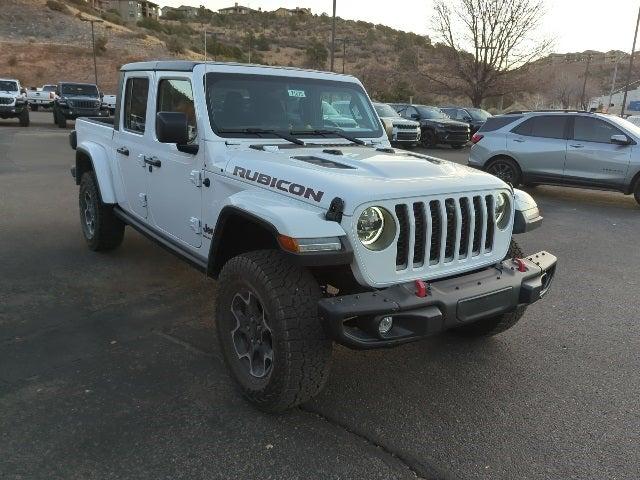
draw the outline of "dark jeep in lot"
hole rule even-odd
[[[57,85],[56,92],[56,97],[53,107],[53,121],[61,128],[66,128],[67,120],[74,120],[80,117],[90,117],[109,116],[108,109],[102,109],[102,103],[101,96],[95,84],[62,82]]]
[[[492,116],[489,112],[479,108],[463,107],[457,107],[441,107],[441,110],[452,119],[465,123],[469,126],[472,135],[478,131],[484,124],[488,118]]]
[[[421,105],[401,104],[390,104],[403,118],[419,121],[421,128],[421,140],[424,146],[431,147],[441,144],[447,144],[457,149],[462,147],[470,140],[470,130],[467,124],[453,120],[449,117],[437,107]]]

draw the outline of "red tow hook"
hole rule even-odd
[[[422,298],[426,297],[427,296],[428,288],[426,283],[422,280],[417,280],[415,281],[416,291],[416,296]]]
[[[527,267],[523,259],[519,258],[514,258],[513,261],[517,266],[518,271],[521,272],[525,272],[527,271]]]

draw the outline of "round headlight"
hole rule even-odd
[[[367,249],[377,251],[385,249],[393,242],[396,232],[395,221],[393,216],[385,209],[381,207],[374,206],[365,208],[358,218],[357,227],[357,234],[360,241]]]
[[[510,204],[511,206],[510,197],[504,192],[499,194],[496,198],[495,203],[495,217],[498,228],[504,229],[508,226],[510,218]]]
[[[357,229],[358,236],[363,245],[368,246],[376,242],[380,237],[384,229],[384,217],[382,211],[379,207],[368,207],[363,211],[358,220]]]

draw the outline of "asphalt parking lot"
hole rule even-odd
[[[546,249],[559,256],[559,269],[554,288],[544,300],[530,307],[523,321],[505,334],[483,341],[464,341],[445,334],[395,349],[362,353],[335,347],[331,377],[325,391],[313,402],[282,416],[270,416],[255,411],[238,396],[222,364],[212,323],[216,284],[130,229],[120,250],[107,254],[92,253],[85,247],[78,221],[77,189],[68,172],[73,156],[65,132],[54,126],[49,112],[36,112],[30,128],[19,128],[16,121],[0,121],[0,428],[0,479],[212,478],[267,479],[329,478],[334,479],[634,479],[640,471],[640,325],[638,321],[640,209],[632,198],[613,193],[545,187],[530,190],[545,213],[542,228],[518,239],[526,253]],[[442,148],[429,153],[464,163],[468,152]]]

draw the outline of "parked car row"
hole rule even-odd
[[[515,187],[521,184],[532,186],[542,184],[559,185],[619,191],[627,195],[634,194],[636,201],[640,204],[640,127],[625,119],[612,115],[580,111],[519,111],[489,118],[472,138],[473,145],[470,151],[469,165],[487,171]]]

